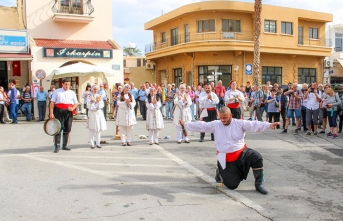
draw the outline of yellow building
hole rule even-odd
[[[153,30],[153,43],[145,47],[146,59],[154,65],[157,83],[166,82],[170,83],[174,82],[178,85],[181,81],[191,85],[196,85],[200,82],[216,82],[221,79],[226,86],[230,80],[235,79],[240,85],[253,78],[250,75],[250,66],[253,62],[254,38],[254,3],[219,1],[209,1],[190,4],[181,7],[145,23],[145,30]],[[285,84],[292,81],[300,83],[316,81],[323,82],[323,61],[325,57],[331,55],[331,41],[325,37],[325,25],[333,19],[332,14],[289,8],[267,5],[263,5],[262,14],[262,28],[260,42],[261,48],[260,79],[263,84],[270,80],[272,83]]]
[[[145,83],[146,82],[155,82],[155,76],[153,68],[153,66],[146,62],[145,56],[125,56],[123,57],[124,69],[124,82],[127,83],[134,82],[136,87],[139,89],[141,85]]]

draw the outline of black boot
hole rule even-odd
[[[56,136],[55,134],[54,141],[54,153],[58,153],[60,149],[61,134],[57,134]]]
[[[268,192],[262,185],[263,175],[263,169],[259,169],[257,170],[253,170],[253,172],[255,179],[255,187],[256,191],[260,192],[260,193],[265,195],[269,193]]]
[[[199,142],[203,142],[204,140],[205,133],[201,133],[200,135],[200,139]]]
[[[65,133],[63,133],[63,143],[62,150],[66,150],[70,151],[69,147],[68,149],[67,146],[69,136],[69,134]]]
[[[217,183],[222,183],[222,179],[220,173],[219,172],[219,168],[217,168],[216,171],[215,179]]]

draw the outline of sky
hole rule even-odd
[[[113,38],[120,46],[124,47],[128,46],[129,42],[133,42],[141,51],[144,54],[145,45],[151,44],[153,40],[152,31],[148,31],[144,30],[144,23],[145,23],[153,19],[184,5],[202,1],[200,0],[112,0],[113,15],[112,24]],[[338,24],[343,23],[343,15],[342,11],[343,5],[343,0],[262,0],[263,4],[282,6],[330,13],[334,15],[334,19],[333,24]],[[16,0],[0,0],[0,5],[7,6],[16,6]],[[238,1],[254,3],[254,0],[236,0]],[[95,1],[102,1],[100,0],[92,0]]]

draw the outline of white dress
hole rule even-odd
[[[148,103],[148,99],[147,99],[145,100],[147,109],[146,117],[146,129],[149,130],[153,130],[157,129],[160,130],[165,127],[164,126],[163,117],[160,110],[161,105],[161,101],[158,101],[155,105],[151,103]]]
[[[187,99],[184,103],[182,100],[178,100],[178,95],[175,95],[174,102],[174,109],[173,114],[174,118],[173,121],[174,125],[179,126],[179,120],[181,120],[181,119],[186,122],[188,122],[192,120],[190,107],[192,104],[192,100],[191,102],[190,96],[187,95]],[[186,93],[180,95],[182,97],[186,96]]]
[[[96,100],[96,98],[102,96],[98,94],[93,94],[91,93],[87,98],[87,107],[89,110],[88,117],[88,129],[93,130],[94,130],[97,132],[103,131],[107,130],[107,126],[102,109],[103,107],[104,109],[104,103],[102,99],[101,99],[99,103],[95,103],[94,100]]]
[[[117,101],[118,111],[117,109],[116,124],[118,126],[131,126],[137,124],[136,119],[134,112],[134,108],[136,104],[134,97],[132,95],[132,100],[129,105],[124,101],[120,101],[120,97],[121,95],[119,93],[118,97],[119,97]],[[124,94],[125,99],[126,99],[130,98],[128,94]]]

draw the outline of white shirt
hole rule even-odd
[[[0,93],[0,104],[4,104],[4,101],[2,100],[1,99],[4,99],[3,93],[1,91]],[[2,120],[1,118],[0,120]]]
[[[242,149],[245,145],[244,137],[246,132],[262,132],[268,130],[270,127],[270,123],[266,122],[232,119],[231,123],[227,126],[223,125],[221,121],[217,120],[210,122],[196,121],[198,122],[185,122],[185,129],[191,131],[197,132],[214,133],[214,136],[222,139],[215,139],[215,145],[218,152],[217,158],[221,165],[224,170],[226,167],[226,153],[231,153]]]
[[[319,107],[319,103],[316,99],[315,93],[313,91],[312,93],[308,93],[307,100],[306,98],[307,102],[306,105],[307,109],[314,110],[318,109]],[[322,96],[322,95],[321,91],[318,91],[317,95],[320,99]]]
[[[219,103],[219,99],[217,95],[213,92],[211,92],[212,100],[209,100],[207,97],[207,93],[205,92],[201,92],[199,96],[199,107],[202,108],[215,108],[217,103]]]
[[[62,88],[58,88],[60,89],[56,89],[53,94],[51,100],[53,102],[56,104],[62,103],[63,104],[74,104],[78,103],[75,92],[71,90],[67,90],[67,91]]]
[[[242,92],[236,89],[237,90],[232,91],[234,90],[230,90],[225,93],[224,101],[228,104],[235,103],[235,100],[233,100],[229,101],[230,98],[233,98],[237,96],[238,94],[238,97],[242,98],[244,102],[244,96]]]

